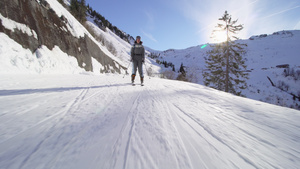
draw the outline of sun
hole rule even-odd
[[[226,41],[227,39],[227,35],[226,31],[216,31],[214,32],[213,41],[216,43],[221,43]]]

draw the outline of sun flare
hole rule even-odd
[[[225,42],[227,40],[227,36],[226,31],[218,31],[214,32],[214,42],[217,43]]]

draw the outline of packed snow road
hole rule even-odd
[[[145,78],[145,86],[138,85],[134,86],[130,85],[129,78],[115,75],[104,75],[98,76],[84,75],[0,75],[0,167],[9,169],[20,168],[32,169],[37,168],[68,168],[143,169],[147,168],[152,169],[170,168],[174,169],[207,168],[298,168],[300,164],[300,111],[276,106],[234,96],[195,84],[151,78]]]

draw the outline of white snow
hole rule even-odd
[[[7,29],[11,30],[13,33],[15,29],[17,29],[23,32],[24,33],[25,33],[29,36],[34,36],[34,38],[38,39],[36,32],[28,27],[28,26],[14,21],[10,19],[5,17],[0,14],[0,17],[2,25]]]
[[[57,74],[71,74],[75,73],[77,74],[81,72],[86,72],[79,67],[77,61],[75,57],[67,55],[67,54],[60,50],[60,48],[56,46],[50,51],[46,46],[42,46],[35,51],[35,53],[31,53],[30,49],[25,49],[19,44],[10,38],[4,33],[0,33],[0,58],[1,62],[0,71],[1,74]]]
[[[133,86],[128,82],[130,77],[123,78],[119,75],[0,75],[0,162],[1,168],[90,168],[170,168],[174,169],[199,168],[298,168],[300,164],[300,124],[300,111],[281,107],[235,96],[195,84],[154,78],[146,79],[146,84],[143,88],[139,85]]]
[[[79,21],[74,18],[74,16],[57,1],[55,0],[47,0],[47,1],[52,9],[54,10],[59,17],[63,16],[67,19],[67,23],[66,25],[68,29],[68,30],[73,36],[78,38],[83,37],[86,35],[87,36],[98,45],[99,48],[109,57],[116,61],[120,64],[122,65],[124,63],[119,61],[118,57],[117,57],[110,52],[108,51],[107,47],[104,46],[95,39],[86,29]],[[66,2],[64,3],[68,4],[70,3]],[[124,65],[123,65],[124,67],[126,66]]]
[[[67,20],[68,21],[67,25],[68,29],[72,35],[78,38],[83,37],[84,37],[85,34],[89,35],[88,31],[82,26],[78,20],[76,20],[74,16],[65,9],[58,1],[54,0],[47,0],[50,6],[55,12],[59,17],[64,16]]]

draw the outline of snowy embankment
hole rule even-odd
[[[0,168],[89,168],[181,168],[296,168],[300,167],[300,111],[281,107],[235,96],[195,84],[152,78],[146,78],[146,86],[131,86],[128,82],[130,77],[123,78],[119,75],[101,75],[97,76],[89,75],[0,75]]]
[[[78,65],[76,58],[68,55],[62,51],[61,51],[59,47],[55,46],[51,51],[45,46],[39,47],[33,54],[29,49],[25,49],[19,44],[10,38],[4,33],[0,33],[0,62],[1,60],[0,67],[0,74],[72,74],[85,73],[84,69],[80,68]],[[101,66],[99,63],[95,63],[93,64]]]

